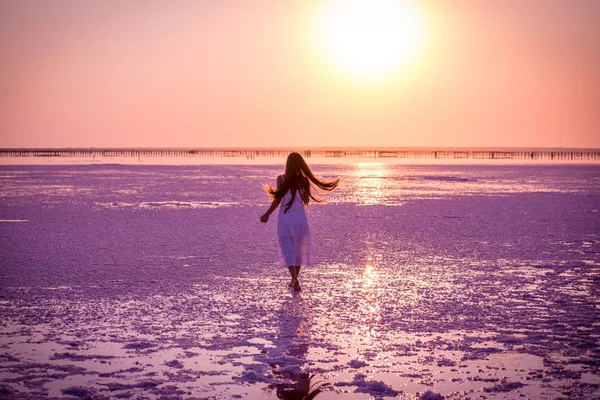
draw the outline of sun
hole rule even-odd
[[[315,37],[316,44],[323,56],[336,66],[337,70],[351,78],[366,80],[384,80],[396,75],[416,59],[425,39],[425,22],[418,9],[407,0],[333,0],[322,9],[317,19]]]

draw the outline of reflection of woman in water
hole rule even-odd
[[[323,388],[330,385],[330,383],[322,381],[313,382],[315,375],[311,375],[307,372],[303,373],[300,373],[294,383],[288,384],[283,383],[275,385],[277,396],[279,399],[288,400],[312,400],[321,392]]]
[[[311,341],[311,333],[313,325],[313,318],[314,308],[309,300],[294,296],[284,301],[276,315],[276,320],[278,324],[278,331],[273,341],[274,346],[268,350],[268,357],[264,360],[273,368],[272,375],[281,378],[284,382],[268,385],[271,391],[276,389],[277,397],[284,400],[310,400],[314,398],[326,387],[332,385],[324,380],[318,379],[307,370],[302,371],[301,368],[308,362],[307,355]]]
[[[323,190],[330,191],[337,187],[339,180],[326,181],[318,179],[312,172],[301,155],[295,152],[288,155],[284,174],[277,177],[277,189],[269,185],[266,190],[273,200],[267,212],[260,217],[261,222],[266,223],[274,210],[283,202],[279,211],[277,229],[278,240],[281,252],[280,261],[280,267],[288,267],[292,279],[290,285],[297,291],[302,290],[298,279],[301,265],[314,265],[314,251],[305,208],[309,205],[311,199],[317,202],[322,202],[311,194],[311,183]]]

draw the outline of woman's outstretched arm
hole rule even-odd
[[[274,198],[267,212],[260,217],[260,221],[264,223],[268,221],[269,217],[272,213],[278,207],[281,202],[281,198]],[[283,184],[283,180],[280,175],[277,179],[277,190],[279,190]]]
[[[281,201],[281,199],[273,199],[273,200],[270,207],[269,208],[266,213],[261,216],[260,219],[261,222],[265,223],[268,221],[269,217],[272,213],[279,205]]]

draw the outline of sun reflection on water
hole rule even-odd
[[[386,164],[374,162],[365,162],[356,165],[356,169],[353,174],[357,179],[357,180],[354,186],[353,196],[359,205],[378,205],[384,203],[386,198],[385,194],[386,188],[387,168]]]
[[[378,264],[381,260],[381,254],[374,257],[368,257],[364,270],[360,279],[359,295],[361,299],[359,302],[359,312],[360,318],[357,322],[358,333],[367,340],[378,337],[380,329],[382,305],[381,304],[384,292],[384,288],[380,278],[380,272],[378,269]]]
[[[365,269],[364,275],[366,286],[372,286],[374,283],[375,276],[374,271],[374,267],[371,265],[367,265]]]

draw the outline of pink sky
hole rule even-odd
[[[321,60],[309,40],[315,14],[326,0],[253,1],[145,0],[0,0],[0,147],[149,147],[378,146],[471,146],[600,147],[600,22],[600,0],[465,0],[417,2],[430,32],[430,40],[411,70],[398,75],[396,80],[370,86],[342,80],[334,67]]]

